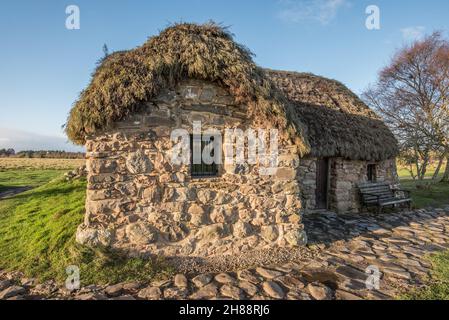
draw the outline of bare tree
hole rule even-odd
[[[446,166],[445,171],[441,180],[443,182],[449,182],[449,157],[447,157],[446,160]]]
[[[364,100],[379,112],[399,140],[402,160],[410,165],[412,177],[421,180],[425,177],[426,171],[432,155],[437,154],[439,161],[438,170],[439,171],[445,158],[449,159],[449,42],[443,38],[441,33],[437,32],[399,50],[393,58],[390,64],[380,71],[378,81],[363,94]],[[412,172],[412,165],[417,172],[416,178]],[[447,165],[446,172],[449,180],[449,170]],[[439,176],[437,171],[433,178]]]

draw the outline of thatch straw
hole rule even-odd
[[[84,144],[86,135],[95,133],[122,119],[136,110],[141,103],[155,97],[165,88],[172,88],[183,79],[192,78],[214,82],[226,88],[239,104],[246,106],[249,117],[260,122],[264,120],[274,126],[284,130],[298,144],[301,155],[309,152],[309,145],[302,132],[301,123],[297,121],[289,121],[289,107],[286,99],[253,61],[251,52],[245,47],[234,42],[231,34],[224,28],[214,23],[200,25],[183,23],[174,25],[164,30],[157,36],[151,38],[142,46],[129,51],[112,54],[94,72],[91,83],[81,94],[71,111],[65,129],[69,139],[78,144]]]
[[[239,104],[246,107],[249,118],[256,124],[264,124],[281,129],[298,147],[300,155],[310,154],[319,157],[332,157],[339,156],[351,159],[380,160],[394,157],[397,153],[397,143],[390,131],[375,114],[355,95],[343,85],[335,81],[307,74],[266,70],[260,68],[253,62],[251,52],[245,47],[234,42],[231,34],[224,28],[214,23],[200,25],[183,23],[173,25],[150,39],[142,46],[129,51],[118,52],[108,56],[93,74],[91,83],[81,94],[71,111],[65,129],[69,139],[78,144],[84,144],[87,136],[106,129],[115,122],[123,119],[131,113],[136,112],[143,103],[157,96],[163,89],[174,88],[180,81],[189,78],[211,81],[226,88]]]
[[[397,140],[380,118],[353,93],[340,82],[328,79],[311,74],[283,71],[265,70],[269,76],[291,101],[295,103],[297,116],[307,127],[307,137],[311,147],[311,155],[318,157],[342,157],[350,159],[369,160],[381,160],[393,158],[398,154]]]

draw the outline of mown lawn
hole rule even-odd
[[[83,221],[86,184],[85,180],[65,181],[62,177],[62,173],[52,170],[48,170],[20,173],[6,170],[0,173],[0,181],[6,185],[42,185],[34,189],[5,200],[0,200],[0,269],[23,271],[28,277],[34,277],[41,280],[55,279],[62,283],[67,277],[65,270],[69,265],[77,265],[80,269],[81,281],[82,285],[108,283],[114,283],[134,280],[145,281],[172,271],[161,261],[155,261],[139,259],[125,259],[124,257],[101,250],[92,250],[78,245],[75,241],[75,233],[77,226]],[[13,177],[18,177],[13,181],[9,180]]]
[[[449,204],[449,183],[442,183],[440,182],[432,183],[431,178],[435,171],[435,167],[430,166],[426,173],[426,179],[423,181],[417,181],[412,179],[408,171],[404,168],[398,167],[398,174],[400,178],[402,187],[407,190],[411,190],[411,195],[413,199],[413,205],[415,208],[440,207]],[[444,165],[440,172],[439,178],[441,178],[444,171]]]
[[[414,208],[439,207],[441,207],[445,205],[449,205],[449,183],[438,183],[426,185],[421,187],[417,187],[418,183],[414,181],[408,180],[401,180],[401,186],[405,189],[411,191],[411,195],[413,200],[413,204]]]

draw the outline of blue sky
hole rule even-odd
[[[449,31],[449,2],[445,0],[422,1],[414,0],[377,1],[353,0],[209,0],[170,0],[158,1],[129,0],[125,1],[89,0],[53,0],[27,1],[2,1],[0,8],[0,148],[11,146],[18,148],[62,148],[71,149],[64,136],[61,126],[78,94],[88,83],[96,62],[102,55],[102,47],[105,42],[112,51],[130,49],[141,44],[172,22],[204,22],[211,19],[229,26],[237,41],[247,46],[256,55],[255,60],[261,66],[277,69],[311,72],[342,81],[359,95],[370,82],[375,81],[378,70],[388,62],[395,50],[404,44],[436,29]],[[380,30],[369,30],[365,27],[366,7],[373,4],[380,8]],[[66,30],[65,23],[67,16],[65,10],[68,5],[77,5],[80,9],[80,30]]]

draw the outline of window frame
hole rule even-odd
[[[377,182],[377,164],[375,163],[368,163],[366,169],[366,173],[367,181],[372,182]]]
[[[201,164],[194,164],[193,162],[194,156],[193,158],[194,146],[194,138],[200,136],[201,146],[201,156],[205,146],[210,143],[214,143],[212,138],[206,145],[206,141],[203,142],[202,135],[198,135],[190,134],[190,177],[193,179],[212,178],[216,178],[220,176],[220,167],[218,163],[207,164],[203,163],[203,161],[201,158]],[[209,170],[204,168],[211,168]]]

